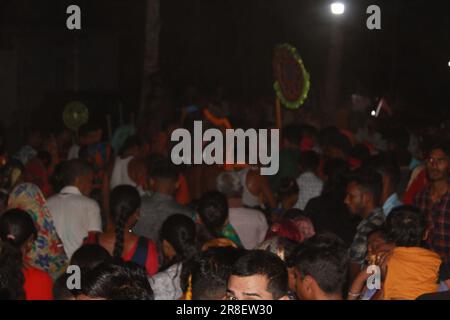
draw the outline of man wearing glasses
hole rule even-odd
[[[414,205],[418,207],[426,215],[430,229],[427,241],[431,248],[440,255],[444,263],[450,263],[450,192],[448,176],[449,176],[450,145],[447,143],[440,143],[433,146],[426,161],[426,170],[429,183],[423,190],[418,193],[414,199]]]

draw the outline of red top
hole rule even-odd
[[[147,255],[145,261],[145,266],[144,266],[147,272],[150,276],[156,274],[158,271],[159,265],[158,258],[158,254],[157,250],[156,245],[152,240],[147,239],[147,247],[148,245]],[[137,240],[133,246],[127,253],[122,256],[124,261],[132,261],[133,257],[135,254],[137,250],[139,239]]]
[[[153,275],[157,273],[159,268],[158,253],[157,247],[155,243],[151,240],[144,237],[139,237],[128,252],[122,254],[122,259],[125,261],[131,261],[135,262],[146,269],[148,275]],[[100,245],[99,234],[97,233],[92,233],[84,240],[84,244],[96,244]],[[138,246],[141,241],[141,247]]]
[[[53,282],[50,276],[45,272],[38,269],[31,267],[22,269],[25,280],[24,285],[25,296],[26,300],[53,300]]]
[[[414,197],[428,185],[428,181],[426,171],[424,167],[421,172],[417,174],[416,178],[413,181],[410,185],[405,192],[403,196],[403,203],[406,205],[412,205],[413,203]]]

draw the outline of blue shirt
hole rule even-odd
[[[394,193],[387,199],[383,205],[383,211],[386,217],[388,216],[393,209],[399,206],[402,206],[403,204],[396,193]]]

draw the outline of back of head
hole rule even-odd
[[[196,226],[192,219],[182,214],[175,214],[166,219],[161,228],[160,237],[161,241],[165,240],[171,245],[176,252],[175,260],[171,262],[171,264],[182,261],[192,257],[197,253],[196,238]]]
[[[438,139],[436,142],[432,143],[427,151],[427,155],[431,155],[429,154],[434,150],[441,150],[446,156],[450,156],[450,143],[447,141],[443,139]]]
[[[330,295],[342,295],[347,277],[349,263],[347,249],[343,241],[333,234],[319,234],[302,244],[295,258],[295,267],[302,278],[309,276],[313,278],[324,293]]]
[[[91,271],[86,274],[82,279],[80,294],[84,296],[83,298],[92,299],[119,300],[153,300],[153,292],[148,281],[146,271],[142,268],[131,262],[122,262],[118,261],[113,263],[103,263],[99,265]]]
[[[183,273],[189,273],[191,277],[192,300],[219,300],[224,298],[226,294],[227,282],[231,273],[232,267],[235,262],[244,252],[243,250],[227,247],[222,247],[218,248],[213,248],[201,253],[188,263],[183,265]]]
[[[198,210],[202,222],[213,237],[219,237],[219,234],[228,218],[228,203],[225,195],[221,193],[216,191],[211,191],[213,192],[208,192],[203,195],[199,203]]]
[[[348,164],[346,160],[340,159],[328,159],[324,165],[324,173],[327,178],[324,185],[323,193],[326,194],[328,193],[337,195],[338,196],[342,196],[344,199],[346,192],[346,187],[348,180],[350,169]]]
[[[281,259],[286,263],[287,259],[291,256],[293,252],[298,246],[298,242],[292,240],[281,236],[277,236],[265,241],[259,245],[258,245],[257,249],[261,250],[265,250],[277,255]]]
[[[100,245],[96,244],[87,244],[82,246],[74,252],[72,256],[70,261],[70,265],[76,265],[80,267],[80,269],[88,271],[93,269],[102,263],[106,262],[110,262],[112,258],[108,251]]]
[[[297,183],[295,179],[290,177],[284,177],[281,179],[280,186],[278,191],[278,195],[280,199],[281,199],[295,195],[298,195],[299,191],[299,188]]]
[[[276,255],[270,252],[261,250],[252,250],[247,252],[237,260],[232,269],[231,276],[246,277],[257,275],[266,277],[268,281],[267,291],[272,294],[274,300],[279,299],[286,295],[288,290],[288,276],[286,267],[283,261]]]
[[[156,161],[150,169],[150,178],[154,181],[156,185],[165,184],[169,184],[174,187],[178,181],[179,175],[179,171],[177,167],[171,163],[166,158],[162,160]]]
[[[395,160],[385,154],[382,154],[369,158],[366,164],[367,166],[372,168],[383,177],[386,177],[389,181],[393,189],[395,190],[400,181],[401,177],[401,172],[399,167]]]
[[[24,279],[22,271],[23,260],[21,248],[30,240],[36,239],[37,231],[32,218],[27,212],[17,209],[5,211],[0,218],[0,237],[1,241],[0,258],[0,288],[8,293],[9,299],[21,299],[25,298],[23,289]]]
[[[372,194],[373,198],[374,206],[377,207],[380,205],[380,202],[382,190],[382,178],[380,174],[373,169],[368,167],[363,167],[352,172],[350,176],[349,182],[355,182],[362,191]]]
[[[387,218],[386,223],[386,229],[388,240],[397,246],[404,247],[419,247],[424,237],[427,226],[425,215],[417,208],[410,206],[401,206],[393,209]]]
[[[320,159],[318,154],[314,151],[306,151],[301,153],[300,158],[300,162],[299,164],[302,171],[305,172],[309,171],[314,172],[318,169],[320,163]]]
[[[242,184],[240,180],[239,173],[232,171],[225,171],[220,174],[217,178],[217,190],[222,193],[228,198],[240,198],[242,195],[243,188]]]
[[[141,204],[141,198],[136,188],[128,185],[119,185],[113,189],[110,195],[110,209],[111,217],[113,218],[115,227],[115,235],[116,237],[114,249],[114,256],[121,257],[122,255],[124,240],[124,229],[129,218],[136,213]]]
[[[63,165],[62,169],[62,173],[63,181],[65,186],[73,186],[76,182],[77,178],[85,176],[92,172],[91,166],[86,162],[80,159],[74,159],[66,161]]]
[[[127,138],[121,147],[118,153],[121,156],[123,156],[132,149],[135,148],[141,148],[143,144],[143,142],[141,138],[137,135],[132,135]]]
[[[300,209],[294,208],[293,208],[286,210],[283,214],[282,219],[293,220],[297,219],[295,218],[303,217],[304,215],[303,211]]]

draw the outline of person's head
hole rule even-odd
[[[246,253],[235,262],[227,285],[227,300],[282,300],[287,299],[288,283],[288,276],[286,267],[283,261],[276,255],[270,252],[261,250],[251,250]]]
[[[300,209],[294,208],[293,208],[286,210],[283,214],[282,219],[293,220],[300,217],[303,217],[304,215],[303,211]]]
[[[354,145],[351,149],[349,153],[350,157],[357,160],[361,163],[365,163],[370,157],[370,151],[368,147],[364,144],[363,143],[359,143],[359,144]]]
[[[22,272],[23,264],[23,257],[27,254],[36,238],[37,234],[37,230],[31,217],[27,212],[17,209],[13,209],[7,211],[0,216],[0,238],[1,242],[0,253],[0,288],[7,291],[10,299],[21,299],[25,298],[23,289],[24,277]]]
[[[329,127],[322,130],[320,138],[321,142],[321,145],[325,158],[330,159],[336,159],[334,158],[342,159],[346,160],[351,149],[351,143],[347,137],[340,132],[337,128],[333,127]]]
[[[71,257],[69,265],[75,265],[79,267],[82,271],[88,271],[93,269],[102,263],[107,262],[111,262],[112,258],[108,251],[100,245],[96,244],[85,244],[76,250]]]
[[[41,145],[42,145],[43,139],[41,131],[35,128],[30,128],[26,134],[26,136],[27,144],[32,147],[36,150],[40,149]]]
[[[25,172],[25,168],[19,160],[15,159],[11,159],[1,170],[1,188],[9,192],[16,186],[24,181]]]
[[[115,242],[113,254],[116,257],[121,257],[123,252],[124,240],[124,232],[128,232],[137,222],[139,215],[139,210],[141,203],[140,195],[135,187],[127,185],[119,185],[113,189],[110,195],[110,209],[111,217],[113,220],[115,228]]]
[[[86,196],[89,196],[93,188],[93,183],[94,173],[92,167],[86,162],[80,159],[72,159],[64,163],[62,170],[63,181],[65,186],[73,186],[77,187],[82,194]]]
[[[426,159],[426,166],[427,174],[429,179],[432,183],[442,181],[447,181],[450,168],[450,147],[448,143],[441,142],[432,146],[428,155]]]
[[[376,257],[379,252],[388,244],[387,235],[384,229],[382,228],[378,228],[373,230],[368,234],[367,239],[367,251],[366,260],[367,260],[369,264],[375,264],[376,262]]]
[[[117,262],[102,263],[86,274],[81,280],[81,290],[77,294],[76,299],[81,300],[153,300],[154,296],[147,277],[146,271],[142,268],[131,262],[127,262],[115,261]]]
[[[316,173],[318,169],[320,163],[320,159],[318,155],[315,151],[306,151],[301,153],[300,158],[299,165],[301,173],[302,172],[311,172]]]
[[[290,209],[297,203],[299,194],[299,188],[297,183],[295,179],[289,177],[285,177],[281,179],[281,181],[280,186],[278,192],[278,198],[279,202],[284,210],[286,210]]]
[[[228,199],[237,198],[242,198],[243,187],[239,177],[239,173],[232,171],[225,171],[218,175],[216,182],[217,186],[217,190],[225,195]]]
[[[282,129],[283,135],[283,147],[286,148],[294,148],[299,149],[300,147],[301,140],[302,136],[302,132],[300,127],[296,125],[288,125]]]
[[[200,200],[198,208],[198,212],[200,217],[201,222],[206,228],[213,238],[216,238],[220,236],[220,233],[228,220],[228,204],[227,199],[224,194],[216,191],[212,191],[204,194]]]
[[[386,156],[379,155],[371,158],[368,162],[368,166],[372,167],[375,171],[381,175],[382,179],[382,194],[381,201],[383,202],[396,191],[397,187],[400,182],[401,176],[400,168],[399,167],[394,160],[390,159]]]
[[[346,188],[348,180],[348,177],[350,170],[348,162],[342,159],[329,159],[325,162],[324,167],[325,181],[323,190],[323,194],[331,194],[343,199],[345,198],[346,192]]]
[[[56,279],[53,283],[53,289],[52,287],[53,296],[54,300],[75,300],[75,295],[73,291],[68,288],[67,283],[68,280],[70,276],[70,274],[66,273],[64,273]]]
[[[394,208],[386,219],[386,231],[388,240],[396,246],[403,247],[420,247],[423,240],[425,240],[427,236],[427,224],[425,215],[417,208],[410,206],[399,206],[401,207]]]
[[[182,278],[188,282],[187,291],[191,290],[192,300],[222,300],[226,298],[227,282],[230,275],[232,267],[235,261],[246,251],[230,247],[219,247],[217,248],[211,248],[206,251],[199,254],[188,262],[183,264],[182,274]],[[189,286],[189,275],[190,277],[190,289]]]
[[[301,247],[297,253],[295,258],[296,284],[296,292],[298,297],[303,300],[342,299],[345,284],[348,274],[348,267],[349,263],[347,249],[343,241],[333,234],[320,234],[310,239],[301,245]]]
[[[293,241],[299,243],[303,242],[305,240],[304,236],[300,231],[297,226],[294,220],[288,219],[280,219],[280,220],[271,224],[270,228],[267,233],[266,239],[270,239],[274,237],[282,237]]]
[[[380,201],[382,189],[382,176],[372,169],[368,168],[362,168],[355,171],[351,176],[347,185],[347,195],[345,199],[345,204],[348,206],[350,213],[364,217],[365,217],[380,205]]]
[[[143,142],[141,138],[137,135],[132,135],[127,138],[121,147],[119,151],[119,155],[122,157],[126,157],[130,156],[137,157],[141,156],[142,152]]]
[[[39,150],[36,157],[39,159],[44,166],[44,167],[49,168],[52,162],[52,156],[48,151],[44,150]]]
[[[256,247],[257,250],[264,250],[272,253],[277,255],[280,259],[287,263],[288,257],[290,257],[299,243],[295,240],[280,236],[275,236],[263,242]]]
[[[150,171],[150,185],[153,191],[166,194],[173,195],[177,189],[179,185],[179,173],[178,169],[167,160],[164,159],[154,164]]]
[[[192,219],[182,214],[174,214],[165,220],[161,228],[160,235],[160,239],[163,253],[168,265],[183,261],[193,256],[197,253],[196,236],[196,226]]]
[[[137,158],[133,158],[129,163],[128,168],[129,175],[132,181],[139,187],[140,187],[145,190],[148,188],[148,166],[145,160]]]

